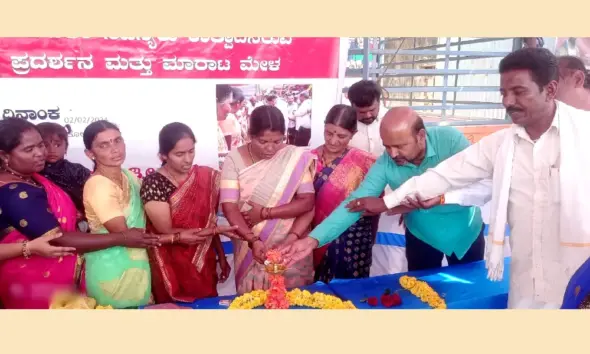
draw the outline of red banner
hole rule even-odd
[[[169,37],[73,38],[40,38],[0,38],[0,78],[206,78],[232,79],[241,78],[307,78],[312,79],[337,78],[339,57],[339,38],[279,37]]]

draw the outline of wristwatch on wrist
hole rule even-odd
[[[256,236],[246,242],[248,242],[248,247],[251,248],[252,248],[254,243],[261,240],[260,239],[260,238]]]

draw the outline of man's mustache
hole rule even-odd
[[[522,112],[523,110],[521,108],[513,106],[510,106],[506,108],[506,110],[508,113],[517,112]]]

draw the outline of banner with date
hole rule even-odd
[[[241,37],[198,37],[192,38],[126,37],[122,38],[0,38],[0,77],[69,78],[269,78],[336,78],[338,73],[339,38]]]

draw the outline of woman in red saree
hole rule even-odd
[[[148,230],[157,233],[172,233],[187,229],[202,229],[200,238],[190,240],[181,238],[163,246],[150,249],[149,253],[152,276],[152,290],[156,303],[183,302],[193,302],[198,299],[217,296],[217,283],[225,281],[229,275],[231,269],[227,261],[218,234],[234,237],[231,227],[216,226],[219,194],[219,173],[208,167],[193,165],[196,139],[190,128],[182,123],[170,123],[162,129],[159,136],[159,150],[163,165],[159,170],[145,177],[142,183],[141,196],[148,219]],[[221,269],[221,275],[216,274],[218,261]]]
[[[316,194],[315,212],[313,225],[317,226],[335,210],[360,184],[375,161],[375,157],[368,153],[348,146],[350,140],[356,132],[357,119],[355,110],[348,105],[336,105],[328,113],[325,121],[324,134],[325,144],[312,151],[319,158],[317,173],[314,180],[314,187]],[[332,242],[315,250],[313,256],[315,272],[315,280],[327,283],[334,278],[344,279],[369,277],[372,260],[372,249],[374,242],[378,216],[374,217],[363,217]]]
[[[84,285],[81,272],[83,263],[82,253],[122,245],[137,248],[158,245],[157,237],[144,234],[136,230],[129,230],[124,237],[120,232],[101,238],[91,238],[76,229],[77,210],[73,202],[66,192],[38,173],[44,168],[47,151],[40,134],[35,125],[22,119],[12,118],[0,121],[0,242],[4,248],[14,248],[14,244],[20,245],[21,255],[0,261],[0,303],[7,309],[48,309],[52,296],[59,290],[71,290]],[[41,239],[48,240],[51,245],[65,247],[52,258],[48,258],[33,245]]]

